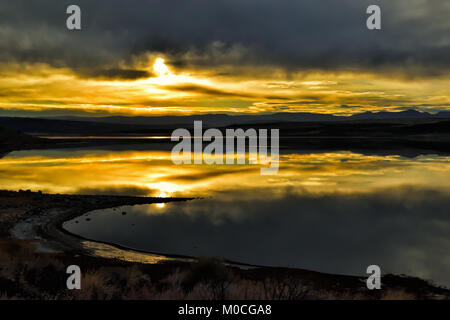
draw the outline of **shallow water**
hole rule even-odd
[[[198,196],[204,198],[185,203],[147,205],[101,210],[89,213],[90,222],[82,216],[63,225],[70,231],[91,239],[105,241],[155,252],[197,256],[203,255],[224,257],[232,260],[255,264],[297,267],[342,274],[364,274],[367,265],[378,264],[384,272],[404,273],[431,279],[439,284],[450,285],[450,276],[446,275],[450,268],[450,157],[431,155],[409,158],[393,155],[388,156],[366,155],[344,151],[315,153],[301,152],[288,152],[280,156],[280,169],[278,175],[262,176],[258,165],[173,165],[169,151],[157,150],[104,150],[93,148],[27,151],[12,152],[0,160],[0,189],[29,189],[55,193],[118,194],[161,196]]]

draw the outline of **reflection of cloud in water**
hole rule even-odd
[[[153,150],[119,151],[95,150],[68,150],[20,151],[11,153],[0,160],[0,188],[41,190],[56,193],[77,193],[147,195],[156,196],[162,192],[175,196],[214,196],[218,192],[232,191],[237,189],[272,188],[269,193],[274,194],[288,188],[321,194],[339,192],[355,193],[408,184],[425,187],[442,188],[450,188],[450,157],[422,156],[411,159],[398,156],[383,156],[365,155],[349,152],[326,152],[322,153],[286,154],[281,156],[279,174],[272,176],[261,176],[259,165],[173,165],[170,156],[170,152]]]
[[[147,254],[136,252],[129,250],[122,250],[115,247],[111,245],[99,243],[88,241],[82,241],[82,244],[85,249],[91,251],[94,255],[99,256],[106,258],[113,259],[119,259],[134,262],[152,264],[158,263],[170,260],[171,259],[161,256],[157,255]]]
[[[450,285],[450,277],[446,275],[450,265],[448,250],[450,246],[448,209],[450,205],[450,157],[428,155],[412,158],[393,156],[365,155],[349,152],[297,153],[280,155],[280,172],[273,176],[260,176],[260,166],[244,165],[213,166],[203,165],[173,165],[169,151],[155,150],[133,150],[60,149],[56,150],[37,150],[12,152],[0,160],[0,189],[28,189],[59,193],[119,194],[161,196],[200,196],[206,199],[180,204],[141,206],[126,209],[127,216],[110,209],[110,215],[94,214],[90,223],[80,219],[80,224],[68,224],[74,231],[91,238],[116,242],[130,246],[164,252],[194,255],[222,255],[232,259],[253,263],[294,266],[339,273],[363,273],[368,264],[379,264],[385,272],[394,271],[418,275]]]
[[[335,194],[321,195],[305,193],[301,195],[288,189],[277,198],[267,197],[263,194],[255,195],[254,190],[229,192],[218,198],[198,200],[187,203],[171,204],[159,209],[151,206],[136,206],[125,209],[128,213],[125,217],[106,209],[107,214],[91,214],[92,221],[78,224],[70,223],[66,226],[72,231],[87,237],[160,252],[194,255],[217,255],[240,261],[259,264],[293,266],[328,272],[355,274],[364,274],[366,267],[371,264],[379,264],[384,272],[405,273],[432,279],[439,284],[450,285],[450,278],[447,274],[450,266],[448,251],[450,247],[450,218],[447,213],[450,203],[449,193],[426,189],[404,187],[363,194]]]

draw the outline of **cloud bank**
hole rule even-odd
[[[313,1],[225,0],[209,1],[205,0],[187,1],[180,0],[162,1],[76,1],[82,10],[82,31],[70,32],[65,27],[67,1],[26,1],[3,2],[0,17],[0,62],[34,63],[41,62],[60,67],[68,67],[85,74],[87,69],[116,69],[124,61],[131,62],[134,57],[157,52],[170,56],[172,65],[204,67],[232,64],[283,67],[290,71],[310,69],[361,69],[397,72],[425,76],[434,76],[447,72],[450,65],[450,40],[448,36],[450,5],[447,1],[430,0],[368,1],[333,0]],[[378,4],[382,10],[382,31],[371,31],[366,28],[366,7],[371,4]],[[139,70],[129,71],[124,73],[126,78],[132,78],[140,75]],[[118,72],[104,72],[103,76],[117,77]]]

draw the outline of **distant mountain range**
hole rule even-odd
[[[450,111],[445,111],[434,114],[414,110],[410,109],[405,111],[397,112],[368,112],[360,113],[349,116],[337,116],[328,114],[310,113],[290,113],[258,114],[233,115],[221,114],[210,114],[182,116],[139,116],[133,117],[121,116],[99,117],[76,117],[72,116],[62,117],[56,119],[68,120],[98,122],[107,123],[126,124],[149,125],[149,124],[158,125],[190,124],[195,120],[202,120],[205,126],[222,126],[245,123],[284,122],[315,122],[338,121],[361,120],[408,119],[443,119],[450,118]]]
[[[181,116],[153,116],[149,117],[143,116],[132,117],[122,116],[96,117],[78,117],[74,116],[46,118],[34,118],[0,117],[0,124],[15,130],[36,134],[88,134],[129,133],[156,134],[165,132],[169,129],[181,127],[192,128],[194,120],[202,120],[204,127],[222,127],[236,125],[244,125],[270,123],[301,123],[370,121],[410,120],[417,120],[450,119],[450,111],[441,112],[434,114],[412,110],[397,112],[367,112],[346,116],[338,116],[326,114],[306,113],[280,113],[251,115],[247,114],[243,115],[212,114]]]

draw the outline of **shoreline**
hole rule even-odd
[[[52,251],[60,251],[72,253],[89,254],[89,251],[82,247],[81,241],[100,242],[82,237],[71,233],[63,228],[63,223],[94,210],[110,208],[128,205],[132,205],[175,202],[188,201],[196,198],[168,198],[146,197],[120,196],[95,195],[45,194],[27,191],[18,192],[10,191],[0,191],[0,196],[5,194],[10,197],[31,197],[35,200],[53,203],[49,205],[47,204],[42,207],[33,208],[27,211],[20,217],[18,217],[7,226],[7,230],[1,230],[4,235],[5,231],[15,239],[24,240],[33,240],[39,242],[42,247]],[[129,249],[135,251],[141,251],[130,248]]]
[[[183,270],[190,270],[204,258],[168,254],[138,250],[119,245],[84,238],[69,232],[62,227],[64,222],[93,210],[131,205],[181,201],[189,201],[197,198],[150,198],[121,196],[53,195],[27,191],[18,192],[10,191],[0,191],[0,240],[12,244],[19,241],[33,244],[34,254],[51,257],[58,257],[71,264],[79,260],[87,261],[98,269],[109,265],[130,268],[138,266],[166,274]],[[372,299],[380,298],[384,292],[391,290],[403,290],[425,299],[450,299],[450,290],[442,287],[438,287],[422,279],[400,275],[383,275],[383,284],[387,291],[377,292],[367,290],[365,283],[366,277],[360,276],[323,273],[304,269],[253,265],[231,261],[221,261],[226,269],[247,281],[264,281],[280,277],[303,282],[318,292],[322,290],[358,297],[362,296]],[[104,254],[98,254],[99,250]]]
[[[131,262],[153,263],[154,258],[159,258],[158,260],[177,260],[189,262],[195,261],[199,257],[171,253],[157,252],[129,247],[111,242],[90,239],[66,230],[63,226],[64,223],[94,210],[134,205],[191,201],[200,198],[168,198],[146,197],[120,196],[109,196],[103,195],[99,196],[79,195],[57,195],[41,194],[37,193],[38,196],[52,196],[61,197],[65,200],[70,199],[75,199],[79,197],[83,200],[90,199],[96,200],[100,202],[91,205],[81,204],[77,207],[68,209],[58,208],[51,208],[32,213],[33,216],[18,221],[12,226],[10,226],[9,233],[13,238],[20,240],[31,240],[37,244],[40,251],[49,252],[61,252],[78,254],[104,258],[101,254],[96,253],[97,250],[89,249],[93,244],[105,246],[106,251],[110,247],[132,254],[131,259],[124,259],[122,254],[116,257],[109,257]],[[230,260],[224,260],[227,265],[244,267],[248,268],[265,267],[263,266]],[[22,194],[29,194],[36,197],[36,193],[31,192],[22,192]],[[145,261],[147,257],[153,258],[150,262]]]
[[[59,231],[72,237],[77,239],[81,242],[88,242],[92,244],[96,244],[117,249],[125,252],[134,254],[135,259],[137,255],[141,255],[147,257],[149,256],[163,258],[159,261],[166,260],[176,260],[186,262],[193,262],[199,259],[199,257],[192,256],[179,254],[159,252],[128,247],[124,245],[106,241],[96,240],[84,237],[71,232],[63,228],[63,223],[59,223],[58,227]],[[231,266],[251,268],[263,268],[268,266],[257,265],[234,261],[232,260],[225,259],[221,260],[226,264]],[[135,262],[137,261],[126,259],[128,258],[123,256],[119,259],[130,262]],[[93,253],[93,257],[99,257],[103,258],[105,257],[97,254],[98,253]],[[153,262],[148,262],[144,260],[139,261],[142,263],[155,263]],[[85,212],[79,216],[81,216],[89,212]],[[87,250],[86,254],[90,250]]]

